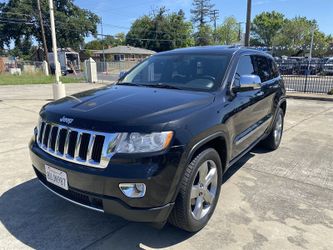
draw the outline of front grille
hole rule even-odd
[[[91,131],[68,127],[61,125],[44,121],[40,121],[38,128],[37,142],[40,148],[46,152],[56,157],[67,161],[98,168],[105,168],[113,154],[113,150],[120,135],[116,133],[107,133]]]

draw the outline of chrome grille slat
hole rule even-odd
[[[66,158],[70,158],[70,156],[68,154],[68,150],[69,142],[71,131],[70,129],[67,129],[67,131],[65,139],[64,150],[64,154]]]
[[[48,139],[46,147],[49,151],[50,149],[52,135],[52,131],[54,127],[52,124],[50,127],[48,138]]]
[[[82,134],[80,131],[77,136],[77,140],[76,141],[74,155],[74,159],[78,159],[79,157],[80,143],[81,145]]]
[[[61,129],[62,128],[58,127],[57,136],[56,134],[55,143],[55,150],[54,150],[57,155],[59,152],[59,145],[60,133]]]
[[[46,130],[47,125],[45,122],[44,125],[41,139],[41,145],[43,148],[43,144]]]
[[[38,127],[37,140],[38,146],[44,151],[55,157],[71,162],[91,167],[100,168],[106,168],[110,159],[113,155],[113,150],[119,137],[119,133],[109,133],[86,130],[69,127],[54,123],[41,120]],[[89,142],[87,152],[81,157],[85,156],[85,160],[79,156],[82,143],[83,134],[89,135]],[[93,159],[93,151],[96,158],[96,150],[94,150],[95,145],[102,148],[102,153],[98,152],[98,156],[100,156],[100,161],[98,162]],[[64,146],[63,154],[59,151],[60,143]],[[95,140],[97,136],[104,137],[104,141],[99,140]],[[46,136],[47,125],[49,128],[48,137],[44,137]],[[71,145],[71,155],[69,155],[69,145]],[[44,138],[48,140],[44,146]],[[71,136],[72,132],[78,134],[76,135]],[[58,129],[55,133],[54,129]],[[52,149],[54,144],[54,150]],[[64,139],[64,134],[66,135]]]
[[[95,134],[94,134],[90,136],[88,147],[87,154],[87,161],[92,161],[92,154],[95,140],[96,136]]]

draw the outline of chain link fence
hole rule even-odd
[[[17,74],[25,74],[23,73],[29,74],[33,74],[43,72],[43,62],[35,61],[30,61],[12,60],[8,60],[4,62],[3,63],[4,69],[3,67],[2,73],[9,73],[13,72]]]

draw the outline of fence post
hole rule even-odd
[[[88,58],[90,59],[86,60],[87,70],[87,81],[90,83],[96,83],[97,81],[97,72],[96,63],[92,58]]]
[[[49,76],[49,69],[47,61],[44,60],[42,63],[42,70],[44,74],[44,75]]]
[[[306,93],[307,91],[307,85],[308,81],[309,69],[310,64],[309,63],[311,62],[308,61],[307,69],[305,71],[306,76],[305,79],[304,91],[302,92]]]

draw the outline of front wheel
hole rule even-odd
[[[181,182],[181,187],[172,212],[169,218],[169,222],[175,226],[190,232],[196,232],[203,228],[207,224],[215,209],[220,192],[222,180],[222,167],[220,157],[216,150],[212,148],[208,148],[195,157],[187,167]]]
[[[266,148],[270,150],[275,150],[279,147],[281,140],[283,132],[284,120],[284,113],[282,109],[280,108],[279,108],[277,113],[275,119],[272,129],[269,135],[263,140],[262,145]]]

